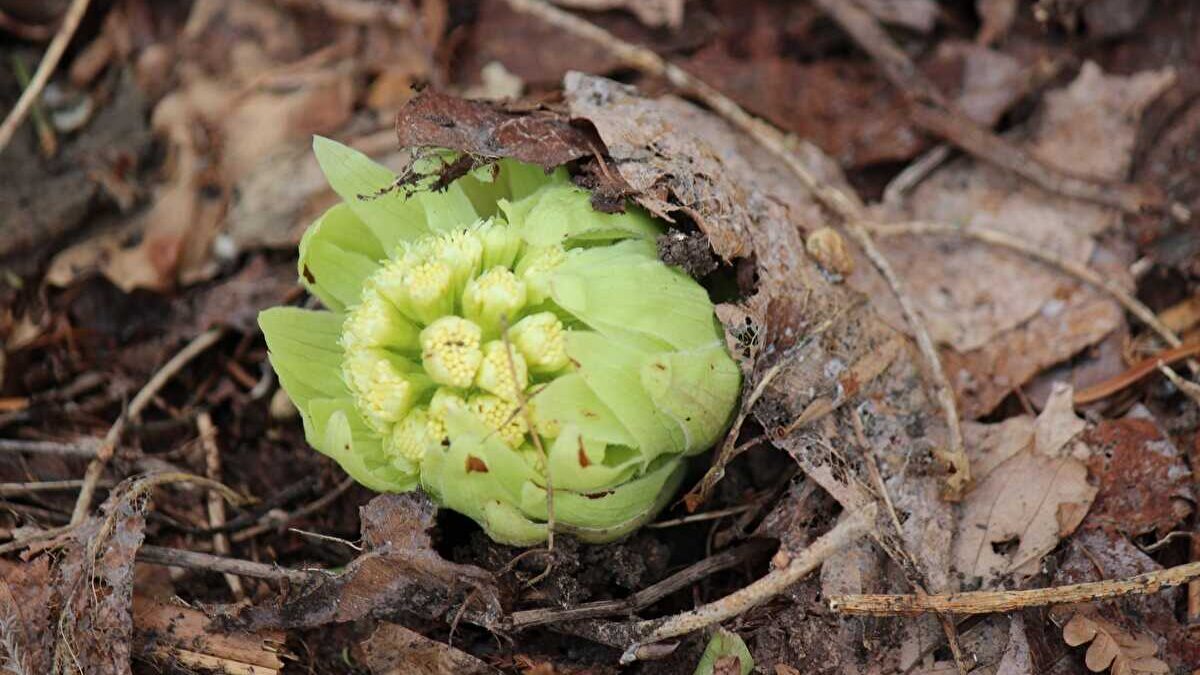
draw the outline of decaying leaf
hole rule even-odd
[[[1099,480],[1099,493],[1084,526],[1110,528],[1134,535],[1155,531],[1162,537],[1191,513],[1196,498],[1191,486],[1192,474],[1177,448],[1144,407],[1139,406],[1123,419],[1103,421],[1085,435],[1085,441],[1094,451],[1087,465]]]
[[[202,611],[174,603],[159,601],[135,594],[132,605],[132,611],[136,649],[143,656],[161,665],[221,672],[274,675],[283,669],[284,662],[280,657],[287,654],[283,646],[287,636],[280,631],[265,631],[258,633],[232,632],[214,632],[208,629],[208,618]]]
[[[1071,388],[1057,387],[1046,409],[1033,423],[1008,421],[996,429],[982,429],[974,424],[964,429],[973,465],[980,464],[977,486],[962,503],[954,549],[954,563],[959,573],[989,586],[1010,575],[1020,580],[1037,572],[1041,558],[1080,525],[1098,490],[1088,483],[1085,460],[1090,452],[1084,444],[1070,442],[1084,427],[1071,408]]]
[[[29,563],[6,565],[0,583],[0,641],[0,666],[19,674],[49,672],[53,647],[51,626],[53,588],[51,582],[49,557],[42,556]]]
[[[499,671],[480,660],[458,649],[431,639],[395,623],[382,622],[361,646],[364,664],[373,675],[499,675]]]
[[[1129,633],[1119,627],[1100,618],[1077,612],[1063,628],[1063,639],[1068,645],[1077,646],[1089,643],[1084,663],[1091,672],[1103,672],[1111,668],[1112,675],[1138,675],[1165,674],[1170,672],[1170,665],[1153,656],[1158,651],[1155,642],[1147,636]]]
[[[977,417],[991,410],[1010,392],[1044,369],[1099,341],[1124,321],[1119,305],[1095,289],[1087,288],[1044,264],[958,237],[893,237],[881,243],[936,341],[948,346],[944,360],[967,417]],[[1095,237],[1115,226],[1118,214],[1113,210],[1050,194],[1013,175],[970,158],[949,162],[917,187],[901,211],[878,214],[881,219],[931,221],[978,226],[1003,231],[1046,249],[1070,262],[1093,265],[1102,275],[1127,286],[1132,283],[1117,247],[1098,249]],[[1094,64],[1086,64],[1072,85],[1048,95],[1028,134],[1025,149],[1061,170],[1104,180],[1125,180],[1132,160],[1133,144],[1142,112],[1175,81],[1172,71],[1152,71],[1129,76],[1106,75]],[[902,318],[886,287],[870,266],[860,264],[849,282],[870,295],[893,326],[905,330]]]
[[[433,548],[427,530],[432,527],[436,508],[423,494],[382,494],[362,508],[362,532],[367,550],[337,575],[323,580],[280,606],[260,606],[248,608],[234,619],[235,623],[251,629],[310,627],[356,620],[376,612],[412,611],[424,616],[452,618],[464,602],[477,611],[469,615],[477,623],[492,625],[499,616],[498,590],[491,574],[477,567],[452,563],[441,558]]]
[[[1171,665],[1172,672],[1190,672],[1189,668],[1200,662],[1200,645],[1189,631],[1189,627],[1177,619],[1175,611],[1182,589],[1165,589],[1160,592],[1126,599],[1118,603],[1102,602],[1051,609],[1050,615],[1060,625],[1066,623],[1072,613],[1083,612],[1103,619],[1129,633],[1145,635],[1153,638],[1158,646],[1157,657]],[[1084,528],[1070,539],[1051,585],[1062,585],[1128,577],[1162,570],[1163,566],[1132,544],[1123,534],[1109,530]]]
[[[451,148],[486,158],[509,157],[550,169],[599,151],[598,140],[584,129],[572,125],[559,114],[537,109],[507,110],[482,101],[471,101],[433,91],[425,91],[416,97],[396,115],[397,136],[401,147]]]
[[[229,50],[239,55],[235,68],[218,76],[205,71],[207,54],[197,54],[193,62],[180,64],[182,85],[159,101],[152,114],[152,129],[167,144],[166,181],[156,189],[149,208],[117,229],[99,233],[57,254],[46,277],[51,284],[66,285],[82,275],[99,271],[124,291],[140,288],[160,290],[209,278],[217,271],[214,248],[239,184],[261,170],[260,163],[272,161],[289,143],[306,145],[310,134],[335,130],[349,118],[354,102],[355,84],[350,72],[312,67],[289,75],[286,88],[273,86],[262,70],[280,66],[299,55],[300,33],[296,19],[273,7],[222,0],[219,4],[201,3],[195,7],[196,20],[203,14],[206,22],[191,39],[199,39],[205,30],[239,36]]]

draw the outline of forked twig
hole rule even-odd
[[[819,567],[823,562],[866,533],[874,524],[878,507],[872,502],[861,509],[848,515],[831,530],[815,540],[805,549],[792,557],[786,565],[771,572],[743,588],[714,602],[703,605],[693,610],[665,618],[638,622],[635,630],[644,637],[627,648],[621,658],[621,664],[628,664],[641,658],[640,652],[658,642],[699,630],[739,615],[781,593]]]

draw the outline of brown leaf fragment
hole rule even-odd
[[[885,250],[935,340],[948,347],[942,356],[967,418],[985,415],[1010,393],[1048,366],[1064,361],[1123,325],[1123,310],[1104,293],[1076,282],[1051,266],[962,237],[890,237]],[[908,220],[963,224],[1004,232],[1041,247],[1066,261],[1093,267],[1100,274],[1130,288],[1133,282],[1127,271],[1131,253],[1119,236],[1099,247],[1096,238],[1116,225],[1118,214],[1114,210],[1050,194],[1013,175],[976,160],[962,159],[943,165],[916,188],[902,209],[879,209],[880,220]],[[1050,92],[1029,126],[1013,140],[1053,167],[1101,180],[1122,181],[1128,176],[1141,114],[1176,80],[1172,70],[1148,71],[1128,76],[1106,74],[1089,62],[1069,86]],[[871,296],[892,325],[906,331],[901,315],[885,286],[869,266],[861,264],[849,283]]]
[[[53,586],[51,582],[49,556],[42,556],[28,563],[18,564],[4,563],[5,570],[0,582],[0,633],[4,638],[0,643],[0,663],[19,673],[38,673],[50,671],[54,641],[51,629]]]
[[[1079,613],[1108,622],[1124,633],[1139,638],[1118,640],[1131,665],[1139,659],[1152,656],[1169,664],[1174,672],[1192,672],[1188,667],[1200,662],[1200,645],[1185,625],[1176,618],[1174,607],[1181,592],[1177,589],[1166,589],[1158,593],[1129,598],[1120,603],[1102,602],[1051,609],[1051,616],[1062,624],[1072,613]],[[1109,530],[1084,528],[1070,539],[1051,585],[1055,586],[1127,577],[1163,570],[1162,566],[1136,547],[1122,534]]]
[[[159,663],[173,664],[187,668],[205,668],[227,672],[246,672],[265,675],[278,672],[285,666],[280,656],[286,637],[281,631],[266,631],[258,633],[234,632],[214,632],[208,628],[208,618],[202,611],[177,604],[155,600],[141,595],[134,595],[132,608],[136,649],[143,655]]]
[[[469,603],[467,618],[483,625],[493,625],[499,615],[498,589],[491,574],[477,567],[447,562],[434,550],[427,530],[433,526],[436,508],[423,494],[381,494],[362,508],[362,534],[367,549],[340,573],[322,580],[280,606],[257,606],[248,608],[232,618],[233,622],[249,629],[310,627],[357,620],[378,610],[396,611],[405,610],[424,616],[440,618],[454,613],[465,603]]]
[[[1085,526],[1116,529],[1134,535],[1155,531],[1162,537],[1190,514],[1196,496],[1191,488],[1192,474],[1177,448],[1144,408],[1138,407],[1127,417],[1115,420],[1104,420],[1085,435],[1085,440],[1095,451],[1088,463],[1089,469],[1099,480],[1099,493]]]
[[[363,662],[373,675],[499,675],[499,671],[480,660],[458,649],[431,639],[398,624],[382,622],[360,647],[363,657]]]
[[[549,169],[601,151],[603,146],[597,137],[583,128],[572,125],[560,114],[539,108],[525,109],[502,108],[482,101],[470,101],[427,89],[418,95],[397,113],[395,126],[400,147],[432,147],[449,148],[484,158],[510,157]]]
[[[1070,387],[1059,387],[1043,414],[1032,424],[1003,423],[1006,433],[980,435],[977,429],[972,430],[968,440],[1002,444],[1003,449],[967,445],[972,461],[996,455],[1009,455],[1004,461],[987,460],[990,470],[983,472],[978,484],[961,504],[954,549],[955,568],[969,578],[977,578],[987,587],[1010,575],[1022,580],[1037,572],[1041,558],[1052,550],[1062,538],[1075,530],[1091,505],[1098,489],[1089,484],[1086,465],[1072,454],[1086,454],[1086,448],[1068,443],[1083,424],[1069,408],[1064,409],[1060,401],[1070,402]],[[1021,439],[1013,434],[1025,434],[1025,449],[1014,452]]]
[[[1084,663],[1091,672],[1102,672],[1111,668],[1112,675],[1140,675],[1171,672],[1168,664],[1152,655],[1157,652],[1157,644],[1148,636],[1129,632],[1119,626],[1092,614],[1078,611],[1063,628],[1063,639],[1068,645],[1078,646],[1091,642],[1084,656]]]

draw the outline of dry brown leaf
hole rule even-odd
[[[1014,389],[1046,367],[1066,359],[1105,336],[1124,322],[1120,306],[1099,291],[1083,286],[1045,264],[958,237],[892,237],[882,244],[936,341],[947,346],[945,364],[969,419],[987,413]],[[1047,193],[1009,173],[972,159],[960,159],[943,166],[917,187],[900,213],[880,210],[880,219],[937,221],[997,229],[1035,244],[1067,260],[1096,267],[1100,274],[1131,287],[1125,255],[1097,248],[1094,238],[1117,223],[1116,211]],[[1129,170],[1138,123],[1145,108],[1174,83],[1171,70],[1145,72],[1130,76],[1106,75],[1089,62],[1070,85],[1048,95],[1028,133],[1026,149],[1059,169],[1104,180],[1124,180]],[[893,326],[904,329],[904,323],[891,295],[869,265],[861,265],[849,282],[870,295]]]
[[[395,623],[382,622],[360,648],[363,654],[363,662],[373,675],[499,675],[500,671],[461,650],[431,639]]]
[[[300,38],[295,18],[277,8],[225,1],[217,3],[198,3],[193,7],[192,39],[181,49],[187,57],[175,67],[182,84],[159,102],[152,115],[153,130],[167,145],[166,179],[156,190],[149,208],[117,230],[99,233],[57,254],[45,278],[53,285],[67,285],[83,274],[99,271],[121,289],[147,288],[160,291],[210,278],[218,269],[213,250],[235,194],[248,194],[250,188],[262,188],[262,181],[253,181],[263,164],[274,161],[281,149],[297,143],[306,146],[311,133],[327,133],[341,126],[351,115],[357,86],[350,70],[319,64],[277,75],[281,68],[300,55]],[[194,49],[204,31],[225,31],[237,37],[224,54]],[[226,70],[208,70],[209,60],[236,55]],[[235,250],[240,241],[229,240]]]
[[[986,468],[976,487],[961,504],[954,549],[955,568],[968,578],[977,578],[987,587],[1012,574],[1019,581],[1037,572],[1041,558],[1078,527],[1098,490],[1088,483],[1087,467],[1077,455],[1086,456],[1086,447],[1069,441],[1082,430],[1082,423],[1070,408],[1071,392],[1070,387],[1058,387],[1051,398],[1051,403],[1033,424],[1005,422],[996,434],[979,434],[976,427],[970,432],[968,449],[974,466],[977,460]],[[1014,452],[1022,433],[1025,437],[1024,449]],[[973,445],[979,441],[997,444],[992,447]]]
[[[1159,650],[1153,639],[1147,636],[1129,633],[1120,627],[1096,616],[1077,612],[1063,628],[1063,639],[1068,645],[1075,646],[1091,643],[1086,652],[1085,665],[1091,672],[1102,672],[1111,668],[1112,675],[1144,675],[1170,673],[1170,665],[1152,656]]]
[[[1143,406],[1139,406],[1123,419],[1104,420],[1086,434],[1085,441],[1095,451],[1087,464],[1098,480],[1099,492],[1085,526],[1115,529],[1133,535],[1155,532],[1162,537],[1191,513],[1195,497],[1191,484],[1193,476],[1180,452]]]

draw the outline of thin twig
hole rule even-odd
[[[41,492],[72,490],[80,488],[83,484],[83,480],[57,480],[53,481],[47,481],[20,483],[0,483],[0,497],[8,497],[24,495]]]
[[[933,222],[915,221],[902,223],[874,224],[869,226],[874,233],[883,236],[910,235],[933,235],[946,234],[972,238],[986,243],[1015,251],[1058,269],[1108,294],[1128,311],[1154,331],[1171,347],[1178,347],[1183,343],[1178,335],[1159,320],[1153,311],[1114,281],[1104,278],[1086,266],[1067,259],[1047,249],[1036,246],[1003,231],[971,225],[963,226]]]
[[[716,601],[686,612],[666,618],[639,622],[636,628],[644,637],[625,651],[621,658],[621,664],[628,664],[640,658],[639,652],[657,642],[699,630],[739,615],[781,593],[820,566],[823,562],[866,533],[874,524],[878,507],[872,502],[861,509],[848,515],[834,528],[814,541],[805,549],[792,557],[786,566],[774,570],[747,586]]]
[[[221,481],[220,449],[217,440],[217,431],[208,412],[203,410],[197,417],[197,425],[201,444],[205,452],[206,475],[210,480]],[[210,528],[219,528],[224,525],[226,518],[224,501],[216,491],[209,491],[207,499],[207,511]],[[219,530],[212,535],[214,552],[227,557],[231,551],[228,536]],[[225,579],[235,600],[240,601],[246,596],[240,580],[236,575],[226,574]]]
[[[562,30],[600,45],[625,64],[652,76],[659,77],[699,98],[711,109],[751,137],[766,150],[785,164],[815,198],[844,220],[847,229],[871,261],[877,266],[895,294],[924,359],[948,428],[949,449],[941,453],[953,471],[947,478],[946,498],[960,500],[970,486],[970,476],[953,389],[947,379],[927,329],[913,309],[898,279],[874,244],[864,224],[867,220],[862,207],[857,199],[830,185],[821,182],[790,150],[785,135],[773,126],[749,114],[734,101],[703,81],[664,59],[652,51],[626,42],[585,20],[538,0],[506,0],[513,9],[535,16]]]
[[[191,360],[217,342],[224,334],[224,328],[213,328],[196,337],[162,367],[133,398],[126,412],[119,417],[110,428],[97,452],[96,456],[88,466],[84,478],[84,483],[76,502],[73,512],[71,522],[76,523],[83,521],[90,509],[96,483],[113,454],[128,421],[137,419],[141,413],[163,386]]]
[[[592,602],[574,607],[525,610],[512,612],[505,627],[516,630],[542,625],[632,613],[649,606],[676,592],[690,587],[707,576],[732,567],[770,548],[770,543],[764,540],[756,540],[706,558],[653,585],[639,591],[624,599]]]
[[[340,497],[355,484],[354,478],[346,478],[332,490],[310,503],[292,512],[281,518],[274,518],[268,514],[256,525],[234,533],[230,537],[233,543],[242,543],[275,529],[281,528],[289,523],[315,513],[322,511]]]
[[[878,464],[875,448],[866,437],[864,426],[856,409],[850,412],[856,438],[865,455],[867,468],[874,483],[880,499],[885,505],[894,536],[891,542],[884,541],[883,533],[877,534],[877,539],[882,547],[900,568],[906,579],[918,595],[928,595],[926,576],[915,558],[908,549],[903,537],[903,528]],[[958,631],[951,617],[939,612],[937,619],[942,627],[956,665],[960,675],[966,675],[970,669],[964,656],[960,643]]]
[[[276,581],[285,580],[294,583],[303,583],[323,575],[317,572],[293,569],[238,559],[185,550],[149,545],[143,545],[137,553],[136,558],[139,562],[233,575]]]
[[[73,0],[63,17],[62,23],[47,49],[29,86],[25,88],[17,103],[9,112],[0,127],[0,154],[5,149],[41,94],[57,66],[76,31],[89,5],[89,0]]]
[[[659,529],[723,518],[728,516],[735,515],[757,508],[758,499],[752,503],[711,511],[698,513],[663,521],[654,522],[646,525],[647,529]]]
[[[1134,576],[1123,580],[1109,580],[1038,589],[1007,591],[986,591],[933,595],[851,595],[835,596],[829,600],[829,606],[834,611],[846,614],[881,616],[916,615],[932,612],[955,614],[983,614],[1009,612],[1031,607],[1090,602],[1127,596],[1156,593],[1163,589],[1180,585],[1200,577],[1200,561]]]
[[[532,441],[543,462],[545,468],[544,472],[546,484],[545,489],[547,497],[547,550],[549,557],[549,562],[542,572],[528,582],[528,586],[533,586],[550,574],[554,567],[555,519],[553,479],[550,459],[544,447],[537,429],[533,415],[524,392],[520,385],[514,355],[514,349],[510,343],[508,321],[502,316],[502,329],[501,334],[520,414],[523,414]],[[580,437],[580,444],[584,443]]]
[[[75,443],[69,443],[53,441],[42,441],[2,438],[0,442],[0,452],[18,452],[34,454],[43,454],[85,458],[92,458],[96,456],[101,443],[95,439],[83,439]]]
[[[1165,366],[1187,359],[1200,354],[1200,342],[1193,342],[1169,349],[1134,364],[1130,368],[1116,376],[1074,392],[1073,401],[1076,406],[1088,404],[1108,397],[1138,382],[1158,370],[1160,365]]]

